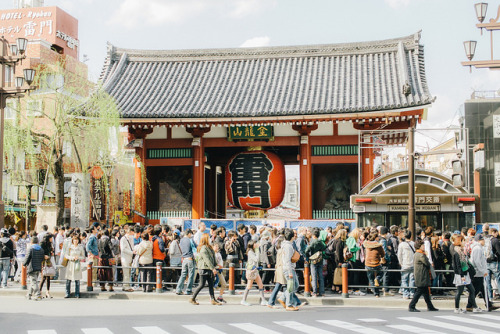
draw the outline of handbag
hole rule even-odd
[[[287,289],[288,293],[292,293],[295,289],[294,284],[294,280],[290,278],[288,278],[287,281]]]
[[[296,251],[294,251],[293,256],[292,254],[291,261],[293,263],[297,263],[295,262],[299,261],[300,257],[300,253]]]
[[[115,266],[116,264],[116,258],[109,258],[108,261],[109,266]]]
[[[46,276],[53,277],[56,275],[56,271],[55,267],[51,266],[44,266],[42,269],[42,276]]]
[[[342,268],[336,268],[334,272],[334,279],[333,284],[336,285],[342,285]]]
[[[61,264],[63,267],[67,267],[68,263],[68,259],[65,257],[64,257],[61,263]]]
[[[251,270],[246,270],[246,275],[245,275],[247,280],[253,280],[257,279],[258,275],[258,269],[256,268]]]
[[[317,264],[321,262],[323,258],[322,257],[322,253],[320,250],[309,257],[310,262],[313,264]]]

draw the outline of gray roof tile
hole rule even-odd
[[[423,52],[423,46],[419,44],[420,32],[411,36],[390,40],[341,44],[253,48],[162,51],[123,49],[109,45],[108,53],[101,76],[104,89],[115,98],[120,108],[123,118],[186,118],[249,117],[295,115],[331,114],[391,110],[422,106],[432,103],[434,99],[430,94],[426,82]],[[409,83],[410,93],[405,96],[403,86]]]

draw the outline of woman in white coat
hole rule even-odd
[[[83,260],[85,260],[85,252],[83,247],[80,243],[80,237],[75,234],[72,238],[72,243],[69,247],[65,253],[65,257],[68,261],[66,269],[66,293],[64,298],[70,298],[71,281],[75,281],[75,298],[80,298],[80,281],[82,277],[81,262]]]

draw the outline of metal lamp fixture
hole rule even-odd
[[[23,70],[24,76],[24,78],[28,84],[29,86],[34,80],[35,75],[35,71],[34,69],[30,69],[28,68]]]
[[[484,19],[485,19],[488,5],[489,4],[482,2],[474,4],[477,18],[480,23],[483,23]]]
[[[23,55],[27,48],[27,46],[28,40],[25,38],[17,38],[16,42],[17,46],[17,51],[18,49],[19,54]]]
[[[466,55],[469,60],[469,61],[473,59],[474,56],[477,43],[477,41],[473,41],[472,40],[468,41],[465,41],[464,43],[464,47]]]
[[[12,56],[17,56],[18,52],[18,49],[16,44],[12,44],[11,46],[10,44],[10,48]]]
[[[16,77],[15,80],[15,84],[17,88],[19,88],[23,86],[24,82],[25,81],[23,77]]]

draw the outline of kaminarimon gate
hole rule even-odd
[[[374,152],[364,149],[358,157],[358,134],[360,130],[385,129],[406,129],[419,123],[433,99],[428,90],[425,73],[423,46],[419,44],[420,33],[402,38],[356,43],[273,47],[191,50],[146,50],[126,49],[110,46],[101,79],[105,90],[115,98],[121,110],[122,124],[127,127],[136,155],[135,198],[136,210],[144,214],[162,211],[188,210],[193,218],[226,218],[226,209],[231,202],[227,195],[228,163],[236,154],[244,152],[272,152],[286,165],[297,165],[299,170],[300,219],[314,219],[313,212],[330,211],[349,212],[349,196],[373,179]],[[243,191],[249,202],[262,203],[251,198],[267,191],[269,187],[252,186],[251,181]],[[246,174],[261,176],[267,165],[254,157],[246,164],[255,168]],[[136,214],[134,221],[143,221]]]

